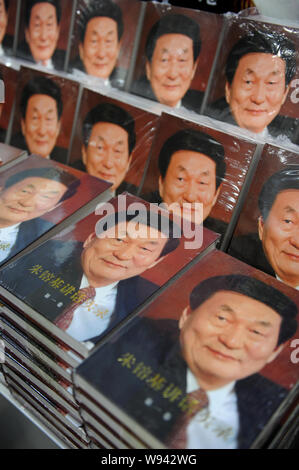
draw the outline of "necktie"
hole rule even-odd
[[[199,389],[187,394],[187,400],[189,411],[185,412],[178,420],[168,440],[167,444],[169,448],[180,449],[185,449],[187,444],[187,428],[189,424],[196,414],[201,411],[208,406],[209,400],[206,392],[202,389]]]
[[[76,302],[72,302],[62,313],[55,322],[55,325],[63,330],[67,330],[70,325],[72,321],[75,310],[86,301],[94,298],[96,294],[95,288],[90,286],[83,288],[78,291],[78,298],[81,299]]]

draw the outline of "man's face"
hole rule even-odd
[[[239,126],[253,132],[258,133],[262,132],[268,125],[278,114],[287,96],[288,90],[285,85],[285,61],[279,57],[264,53],[251,53],[241,57],[231,85],[226,82],[226,99],[230,107],[232,113],[236,121]]]
[[[27,104],[25,119],[21,120],[22,132],[26,140],[27,146],[31,153],[38,154],[45,158],[50,155],[55,146],[60,130],[60,122],[58,119],[58,113],[56,100],[48,95],[41,95],[37,94],[30,97]]]
[[[34,5],[31,11],[29,25],[25,32],[25,37],[30,49],[35,62],[40,62],[44,63],[49,60],[50,60],[54,53],[59,36],[59,27],[57,20],[56,8],[48,2],[41,2]]]
[[[152,228],[139,224],[140,236],[134,234],[134,222],[123,222],[105,232],[98,238],[93,234],[89,236],[84,245],[84,250],[81,258],[83,270],[89,281],[90,285],[96,287],[108,285],[114,282],[130,278],[137,275],[154,266],[157,262],[161,260],[160,255],[168,239],[160,232]]]
[[[160,196],[167,205],[177,203],[182,208],[184,208],[184,216],[190,220],[195,220],[200,223],[208,217],[219,195],[220,187],[216,190],[216,164],[212,159],[205,155],[198,152],[186,150],[179,150],[172,155],[164,180],[160,176],[159,185]],[[198,214],[196,219],[196,208],[195,203],[201,203],[203,211],[203,218],[201,221],[201,213]],[[191,204],[190,208],[183,206],[186,203]],[[180,213],[182,209],[177,209]]]
[[[271,308],[259,301],[238,293],[227,291],[218,291],[191,313],[186,310],[180,320],[182,353],[188,365],[200,384],[208,389],[215,389],[258,372],[280,352],[281,348],[276,348],[280,329],[281,317]]]
[[[80,56],[86,71],[89,75],[93,75],[103,79],[108,79],[116,64],[120,49],[120,43],[118,39],[118,27],[116,21],[108,17],[95,17],[88,22],[84,38],[84,43],[79,45]]]
[[[197,66],[197,62],[194,63],[193,48],[193,42],[191,38],[182,34],[165,34],[157,40],[151,62],[146,62],[146,71],[147,77],[150,82],[154,93],[158,101],[174,108],[184,96],[189,88]]]
[[[1,188],[0,199],[0,226],[4,227],[16,224],[39,217],[55,208],[67,189],[65,185],[60,182],[40,177],[29,177],[5,189]]]
[[[5,35],[7,26],[8,16],[6,11],[5,4],[4,0],[0,0],[0,44],[1,44]]]
[[[271,265],[275,272],[285,283],[295,287],[299,286],[299,190],[291,189],[282,191],[278,194],[271,209],[266,221],[259,219],[259,235],[262,242],[264,251]]]
[[[118,125],[106,122],[99,122],[93,126],[87,148],[83,144],[82,151],[83,161],[89,174],[107,181],[113,183],[112,190],[116,190],[123,180],[128,170],[131,160],[129,153],[128,140],[128,135],[127,131]]]

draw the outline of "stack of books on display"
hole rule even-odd
[[[83,420],[74,394],[72,378],[73,371],[116,329],[137,313],[140,308],[155,297],[182,272],[216,246],[219,236],[201,226],[193,227],[193,241],[180,234],[180,226],[167,211],[126,193],[97,206],[97,215],[93,213],[64,228],[2,268],[0,284],[0,320],[5,353],[5,361],[2,368],[10,390],[22,404],[27,403],[41,418],[43,422],[48,421],[52,432],[56,425],[61,439],[71,447],[87,448],[89,440],[83,429]],[[88,296],[91,289],[93,297]]]
[[[143,449],[216,449],[257,448],[283,445],[281,437],[287,442],[298,421],[298,369],[290,356],[292,344],[297,331],[299,299],[298,292],[267,275],[215,249],[202,259],[119,331],[115,333],[76,370],[74,376],[75,395],[86,430],[94,448]]]
[[[8,168],[10,166],[14,164],[18,161],[25,159],[28,155],[26,151],[17,148],[3,143],[0,143],[0,170],[1,172]]]

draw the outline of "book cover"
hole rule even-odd
[[[298,145],[298,92],[299,62],[298,58],[299,36],[299,30],[295,28],[241,18],[237,16],[233,16],[226,21],[226,32],[218,58],[206,108],[203,113],[220,121],[235,125],[248,131],[248,135],[255,136],[269,141],[277,141],[276,145],[289,145],[293,143]]]
[[[299,283],[299,242],[298,238],[299,226],[299,154],[271,145],[265,145],[264,149],[259,162],[240,215],[228,252],[239,259],[278,278],[287,284],[298,289]]]
[[[4,83],[4,101],[0,105],[0,141],[5,142],[7,136],[7,132],[12,114],[14,99],[15,101],[16,90],[18,78],[18,70],[12,67],[7,66],[1,63],[0,64],[0,78]]]
[[[223,235],[226,233],[233,213],[238,201],[240,193],[255,152],[256,145],[247,141],[213,129],[166,114],[162,114],[151,153],[150,160],[142,189],[142,194],[145,199],[154,202],[164,202],[170,207],[174,204],[180,206],[176,210],[180,210],[184,217],[188,217],[186,206],[190,205],[192,211],[189,217],[199,223],[203,222],[203,226]]]
[[[67,78],[49,73],[39,71],[24,67],[21,67],[18,77],[16,97],[16,107],[11,138],[9,144],[28,151],[29,155],[33,153],[38,154],[47,159],[51,158],[62,163],[66,163],[68,154],[79,88],[79,84]]]
[[[219,35],[223,24],[223,19],[220,15],[184,8],[180,8],[151,2],[146,5],[146,9],[133,77],[133,81],[130,88],[131,93],[156,101],[173,108],[183,107],[199,113],[207,84],[218,42]]]
[[[21,6],[21,17],[19,29],[17,52],[17,57],[26,61],[32,62],[37,65],[50,71],[57,70],[63,70],[68,42],[69,35],[71,34],[70,28],[71,18],[71,3],[67,0],[59,0],[59,2],[35,2],[24,0]]]
[[[122,89],[125,84],[130,64],[141,7],[140,2],[133,0],[117,0],[113,1],[107,0],[89,2],[85,0],[80,0],[77,5],[70,60],[68,70],[78,79],[87,83]]]
[[[12,167],[0,173],[0,191],[1,220],[0,237],[1,243],[0,248],[0,264],[6,262],[55,226],[65,220],[100,194],[108,189],[108,184],[77,170],[72,169],[51,160],[48,160],[36,155],[31,155],[21,162],[17,163]]]
[[[158,123],[158,116],[123,102],[105,96],[85,88],[82,97],[81,104],[76,124],[76,129],[69,160],[69,164],[94,176],[112,183],[111,196],[120,194],[124,191],[128,191],[133,194],[137,192],[140,185]]]
[[[97,215],[91,214],[75,224],[68,227],[1,271],[1,297],[17,308],[19,312],[23,311],[40,326],[68,345],[76,352],[86,356],[91,345],[95,344],[114,328],[124,321],[139,307],[191,262],[213,246],[218,238],[216,234],[201,227],[184,226],[182,230],[166,211],[130,195],[123,195],[97,207]],[[27,279],[30,286],[28,290]]]
[[[121,428],[126,439],[137,438],[151,448],[230,449],[261,445],[279,418],[283,405],[294,396],[298,379],[298,368],[293,359],[293,341],[297,331],[299,297],[297,291],[261,272],[215,249],[202,259],[121,330],[113,336],[78,368],[74,379],[76,388],[84,390],[84,394],[90,396],[90,402],[106,413],[109,420],[113,415],[116,429]]]

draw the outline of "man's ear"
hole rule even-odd
[[[82,62],[84,61],[84,50],[83,45],[80,41],[79,46],[79,55]]]
[[[28,28],[26,28],[25,31],[25,39],[27,43],[28,45],[30,40]]]
[[[118,51],[118,55],[117,53],[118,57],[121,49],[122,43],[122,37],[118,42],[118,48],[117,46]]]
[[[130,167],[132,159],[132,153],[131,153],[128,159],[127,168],[126,169],[126,173],[127,173]]]
[[[146,75],[149,82],[151,81],[151,65],[149,61],[147,59],[146,61],[146,67],[145,65],[146,71]]]
[[[230,85],[226,80],[225,89],[225,95],[226,101],[229,105],[230,104],[231,94],[231,89]]]
[[[195,62],[194,62],[192,74],[190,83],[191,83],[194,77],[195,73],[196,72],[199,60],[199,58],[198,56]]]
[[[82,153],[82,160],[85,166],[87,165],[87,153],[85,145],[83,143],[81,151]]]
[[[60,135],[61,125],[61,118],[60,118],[57,125],[56,140],[57,140],[59,133]]]
[[[163,200],[164,189],[164,185],[163,180],[161,175],[160,174],[158,183],[159,185],[159,193],[162,200]]]
[[[290,83],[286,88],[285,93],[284,91],[283,99],[281,105],[282,106],[285,102],[288,95],[288,94],[290,87]]]
[[[216,203],[219,196],[220,190],[221,192],[222,184],[224,183],[221,183],[217,189],[215,193],[214,198],[212,204],[212,206],[213,208]]]
[[[258,231],[259,237],[261,241],[263,240],[264,224],[263,218],[261,215],[258,219]]]
[[[267,364],[271,363],[281,352],[284,348],[285,347],[285,343],[280,345],[276,348],[275,349],[270,356],[267,361]]]
[[[92,232],[85,241],[83,245],[83,248],[87,248],[89,245],[93,240],[96,236],[96,233],[94,232]]]
[[[190,306],[187,306],[183,311],[183,312],[179,320],[179,329],[182,329],[186,322],[189,317],[189,316],[191,312]]]

